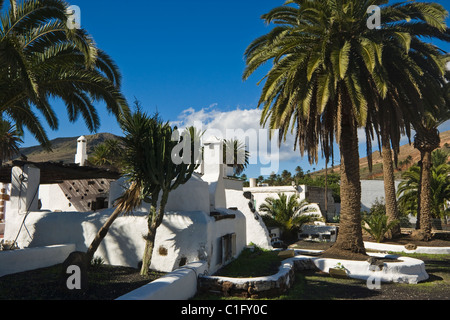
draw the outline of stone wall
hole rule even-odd
[[[253,299],[277,297],[285,293],[293,284],[295,280],[295,271],[316,269],[316,267],[311,259],[288,259],[283,261],[278,273],[272,276],[249,278],[237,278],[221,277],[200,275],[198,281],[198,293],[205,293],[221,295],[227,297],[251,298]]]

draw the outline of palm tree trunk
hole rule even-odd
[[[422,170],[423,156],[421,152],[421,159],[418,164],[420,169],[420,175],[418,188],[417,209],[416,221],[416,225],[415,229],[418,230],[420,230],[420,219],[421,213],[420,215],[421,201],[421,194],[422,176]]]
[[[362,236],[361,217],[361,191],[359,159],[358,142],[357,131],[355,123],[350,118],[350,116],[344,114],[341,127],[341,134],[339,143],[340,147],[341,159],[340,171],[341,179],[341,205],[340,222],[338,236],[336,242],[330,249],[326,250],[325,254],[331,256],[351,256],[355,258],[365,256],[366,254]]]
[[[163,220],[164,216],[165,207],[167,203],[169,192],[163,191],[162,197],[159,208],[157,212],[149,222],[149,227],[147,236],[145,237],[146,241],[146,246],[144,252],[142,265],[140,274],[143,276],[147,276],[150,268],[152,257],[155,241],[157,229],[161,224]],[[156,205],[154,209],[156,210]]]
[[[432,165],[431,156],[431,151],[428,150],[423,152],[422,157],[423,158],[422,162],[420,200],[420,229],[424,240],[431,240],[431,206],[432,202],[431,185],[431,169]]]
[[[89,262],[92,260],[94,255],[103,239],[104,239],[108,232],[110,227],[112,224],[122,212],[121,208],[118,206],[111,215],[102,227],[98,232],[87,251],[86,255]]]
[[[383,166],[384,184],[385,196],[386,214],[388,217],[388,223],[398,219],[399,215],[396,196],[396,192],[394,178],[394,171],[393,167],[392,154],[390,146],[390,142],[385,130],[383,130],[382,135],[382,156]],[[398,224],[385,234],[385,238],[390,239],[394,238],[400,235],[401,233],[400,225]]]
[[[420,240],[426,241],[431,240],[431,208],[432,204],[431,183],[432,152],[440,146],[440,137],[438,129],[433,127],[422,131],[415,136],[414,147],[420,151],[421,155],[421,167],[420,184],[419,188],[420,196],[418,210],[418,221],[420,224],[420,228],[416,233],[420,238]]]

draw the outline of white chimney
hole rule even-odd
[[[214,137],[212,137],[204,141],[203,161],[204,167],[204,174],[201,178],[209,184],[210,200],[210,209],[212,211],[218,208],[226,208],[226,203],[225,188],[223,178],[224,173],[223,166],[223,141]]]
[[[82,136],[78,138],[77,143],[77,152],[75,156],[75,163],[81,165],[79,166],[84,166],[87,159],[87,154],[86,141],[87,143],[85,136]]]

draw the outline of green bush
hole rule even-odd
[[[383,242],[385,234],[398,224],[400,220],[395,220],[388,223],[388,216],[383,212],[377,211],[368,214],[363,217],[362,222],[362,228],[368,232],[378,243]]]

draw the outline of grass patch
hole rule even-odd
[[[266,250],[255,246],[254,249],[246,248],[242,251],[238,258],[237,258],[219,270],[215,275],[219,276],[239,278],[244,278],[265,276],[269,276],[277,273],[283,259],[278,256],[278,251]]]

